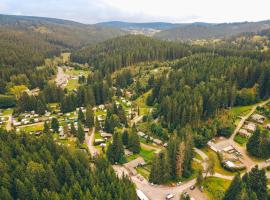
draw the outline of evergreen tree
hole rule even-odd
[[[51,128],[52,128],[54,132],[58,133],[59,131],[59,123],[57,119],[58,118],[53,118],[51,124]]]
[[[128,145],[129,137],[128,131],[126,130],[125,129],[122,135],[122,140],[124,145]]]
[[[242,190],[243,184],[241,179],[240,174],[237,174],[234,178],[230,186],[227,190],[223,199],[224,200],[238,200],[238,198],[237,197]]]
[[[108,146],[107,155],[108,160],[113,164],[117,162],[119,163],[123,163],[125,162],[124,149],[121,136],[120,136],[118,132],[115,132],[113,136],[113,142]]]
[[[90,106],[89,105],[86,109],[86,110],[85,125],[89,128],[93,127],[94,125],[94,114],[92,110],[92,107]]]
[[[45,120],[44,125],[43,132],[45,133],[49,133],[50,132],[50,128],[48,122],[46,121]]]
[[[132,131],[133,132],[129,135],[128,140],[128,149],[132,151],[134,153],[139,153],[141,149],[140,145],[140,141],[139,137],[137,133]]]
[[[85,121],[85,117],[83,112],[81,108],[80,108],[78,112],[78,121],[81,121],[83,124]]]
[[[78,123],[78,127],[77,136],[78,140],[80,143],[81,145],[83,143],[85,139],[85,135],[83,126],[80,120]]]
[[[75,129],[74,122],[71,122],[70,131],[70,132],[73,136],[77,136],[77,130]]]

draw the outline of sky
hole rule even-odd
[[[148,22],[152,22],[156,21],[180,23],[195,22],[209,22],[216,23],[231,22],[254,21],[258,21],[270,19],[270,14],[269,10],[270,4],[270,0],[0,0],[0,13],[3,14],[22,15],[48,17],[72,20],[89,24],[106,21]]]

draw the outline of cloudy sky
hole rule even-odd
[[[74,20],[85,23],[93,23],[105,21],[119,20],[123,21],[138,22],[167,21],[172,22],[194,22],[198,21],[202,22],[223,22],[256,21],[270,19],[270,14],[269,10],[270,6],[270,0],[0,0],[0,13],[4,14],[25,15],[51,17]]]

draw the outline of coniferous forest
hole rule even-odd
[[[268,180],[270,167],[270,45],[269,30],[260,28],[268,22],[254,24],[240,24],[239,27],[249,31],[251,26],[259,31],[246,33],[239,30],[229,37],[216,39],[207,37],[200,40],[164,40],[160,37],[132,34],[126,30],[98,25],[87,25],[75,22],[48,18],[8,16],[0,15],[0,199],[55,200],[69,199],[84,200],[134,200],[140,198],[140,191],[150,199],[169,198],[172,190],[177,199],[191,199],[193,190],[206,198],[218,200],[269,200]],[[218,26],[209,24],[209,30]],[[223,29],[225,25],[219,25]]]

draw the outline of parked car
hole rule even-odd
[[[174,198],[174,194],[170,194],[172,193],[168,194],[167,194],[165,199],[168,200],[173,199]]]
[[[191,185],[193,186],[190,186],[190,190],[194,190],[195,189],[195,185]]]

